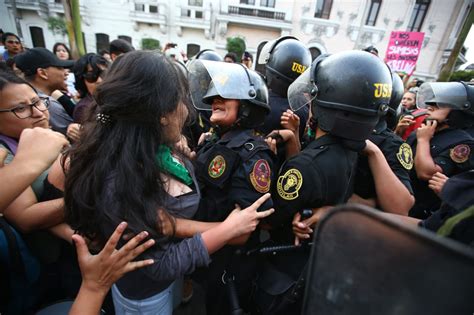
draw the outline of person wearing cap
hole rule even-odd
[[[67,135],[69,125],[74,121],[61,104],[53,98],[51,96],[54,91],[67,89],[67,73],[65,69],[73,66],[74,61],[70,60],[61,60],[50,51],[44,48],[34,48],[18,55],[14,58],[16,65],[23,73],[26,80],[37,90],[39,97],[48,97],[51,105],[49,109],[50,115],[50,123],[52,129],[61,133]],[[78,126],[74,125],[70,128],[77,128]]]

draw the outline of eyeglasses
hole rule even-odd
[[[83,76],[86,81],[90,83],[95,83],[100,76],[102,79],[105,74],[105,70],[98,68],[97,70],[90,72],[85,73],[84,76]]]
[[[18,44],[16,45],[20,44],[20,41],[16,40],[6,40],[6,43],[11,44]]]
[[[33,107],[42,112],[46,111],[48,108],[50,104],[49,98],[45,97],[40,97],[38,100],[31,104],[27,105],[19,105],[13,108],[7,109],[1,109],[0,112],[12,112],[17,118],[21,119],[25,119],[31,117],[33,114]]]

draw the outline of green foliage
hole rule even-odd
[[[466,70],[462,71],[457,71],[452,74],[449,80],[450,81],[463,81],[468,82],[473,79],[474,79],[474,70]]]
[[[59,34],[65,35],[67,33],[66,24],[65,20],[61,18],[57,17],[50,17],[47,19],[48,29],[54,34],[58,33]]]
[[[141,42],[142,49],[145,50],[154,50],[161,49],[160,42],[159,40],[151,38],[143,38]]]
[[[232,52],[236,54],[240,61],[240,59],[245,51],[246,50],[246,46],[244,38],[240,37],[228,37],[227,39],[227,43],[226,48],[228,52]]]

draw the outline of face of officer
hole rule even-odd
[[[416,104],[416,96],[414,93],[410,92],[406,92],[403,96],[401,103],[402,106],[406,109],[411,109],[415,108]]]
[[[438,106],[434,105],[428,105],[427,108],[429,116],[427,117],[430,119],[438,121],[439,123],[445,121],[447,118],[451,110],[450,108],[439,108]]]
[[[212,105],[212,114],[210,118],[211,123],[217,125],[221,127],[230,127],[236,122],[238,115],[239,101],[234,99],[225,99],[218,96],[213,98]]]

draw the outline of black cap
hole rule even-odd
[[[35,75],[38,68],[57,67],[69,68],[74,65],[74,61],[70,60],[61,60],[49,50],[44,48],[34,48],[26,51],[14,57],[15,64],[26,76]]]

